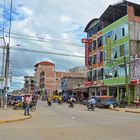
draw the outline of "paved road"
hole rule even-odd
[[[0,127],[0,140],[140,140],[140,114],[117,112],[104,109],[97,109],[93,112],[91,111],[87,111],[86,107],[81,105],[76,105],[74,109],[68,108],[68,104],[58,105],[56,104],[51,107],[48,107],[45,102],[39,101],[37,111],[32,114],[33,115],[32,119],[21,122],[12,123],[8,124],[1,124]]]

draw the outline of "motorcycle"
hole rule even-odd
[[[95,105],[93,104],[88,103],[87,105],[87,109],[90,110],[94,111],[95,109]]]
[[[74,105],[71,101],[69,104],[69,108],[73,108],[74,106]]]

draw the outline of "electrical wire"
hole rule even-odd
[[[10,33],[13,35],[12,38],[24,39],[25,41],[25,39],[35,41],[45,42],[50,43],[54,43],[68,45],[79,47],[85,48],[83,46],[79,44],[68,40],[56,39],[50,39],[42,37],[36,36],[27,35],[13,32]],[[5,31],[6,33],[8,32],[6,31]]]
[[[63,56],[72,57],[85,58],[84,56],[80,55],[75,55],[71,54],[73,55],[62,53],[49,52],[47,51],[48,52],[43,51],[30,49],[22,48],[12,48],[10,49],[19,51],[30,52],[43,54],[47,54],[54,55]],[[3,47],[0,46],[0,48],[4,49],[3,48]]]

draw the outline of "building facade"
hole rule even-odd
[[[140,92],[139,78],[138,68],[139,70],[140,60],[139,61],[140,56],[140,5],[125,1],[117,3],[108,7],[100,17],[92,20],[88,23],[84,31],[87,32],[87,39],[83,40],[83,43],[85,43],[85,63],[88,70],[87,75],[87,81],[85,84],[89,90],[90,94],[103,95],[110,95],[120,100],[122,98],[127,96],[131,101],[135,100]],[[135,73],[134,71],[135,68]]]
[[[39,93],[40,94],[44,95],[45,96],[44,94],[48,94],[49,95],[53,93],[53,92],[57,90],[58,91],[60,91],[61,90],[60,85],[62,76],[63,77],[68,76],[71,74],[68,72],[61,72],[55,71],[55,65],[53,63],[45,61],[38,63],[35,65],[35,81],[36,89]]]
[[[24,79],[25,83],[24,84],[24,92],[27,94],[34,94],[35,91],[34,82],[35,81],[33,76],[25,76]]]

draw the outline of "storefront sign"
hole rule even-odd
[[[89,67],[89,46],[87,45],[85,45],[85,66],[88,67]]]
[[[140,84],[140,59],[136,60],[133,60],[131,63],[131,83],[134,84]]]
[[[92,39],[87,39],[83,38],[82,41],[82,43],[87,43],[91,44],[92,43]]]
[[[110,37],[107,37],[107,61],[110,61],[111,59],[111,41]]]

